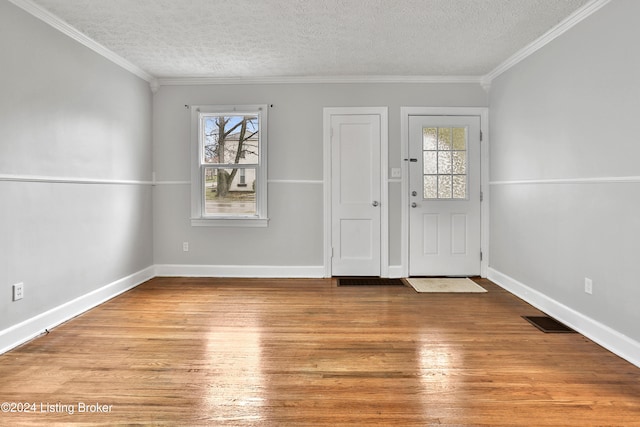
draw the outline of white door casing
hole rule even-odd
[[[408,229],[409,239],[408,273],[412,276],[468,276],[481,274],[481,171],[480,116],[441,116],[415,115],[408,117],[409,218]],[[425,130],[434,132],[431,138],[433,146],[428,146],[430,138],[423,135]],[[451,140],[453,134],[457,135],[457,143]],[[444,134],[445,144],[441,139]]]
[[[325,113],[325,206],[325,224],[328,247],[325,252],[325,269],[328,276],[379,276],[387,274],[388,268],[387,255],[388,228],[387,223],[387,207],[386,170],[386,163],[387,137],[386,108],[326,108]]]

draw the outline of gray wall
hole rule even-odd
[[[0,331],[74,299],[152,265],[152,215],[151,186],[104,183],[79,183],[84,180],[120,180],[149,181],[151,177],[151,92],[147,83],[11,4],[3,0],[0,4],[0,264]],[[24,282],[25,298],[12,303],[12,283]]]
[[[294,84],[248,85],[162,86],[154,98],[154,168],[159,185],[154,188],[154,255],[156,264],[200,265],[323,266],[323,133],[323,107],[387,106],[389,110],[389,167],[400,167],[400,106],[460,106],[487,107],[488,95],[478,84]],[[189,138],[189,111],[184,105],[213,104],[274,104],[269,111],[269,180],[311,180],[317,183],[293,183],[271,182],[268,187],[269,227],[261,229],[190,227],[190,196],[188,184],[161,184],[168,181],[190,181]],[[389,187],[390,209],[390,265],[400,265],[400,183],[390,183]],[[190,252],[183,252],[181,244],[187,240],[190,244]]]
[[[518,65],[493,81],[490,99],[491,154],[491,206],[490,267],[514,279],[560,303],[635,340],[640,342],[640,261],[640,50],[637,45],[640,35],[637,19],[640,14],[640,1],[618,0],[611,3]],[[584,277],[593,279],[593,296],[584,292]],[[518,183],[519,179],[539,181],[532,183]]]

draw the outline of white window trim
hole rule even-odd
[[[268,227],[267,204],[267,167],[268,105],[192,105],[191,110],[191,226],[200,226],[243,227]],[[205,114],[212,113],[227,113],[235,115],[250,114],[259,114],[260,142],[258,166],[256,170],[256,216],[204,216],[203,176],[200,163],[201,149],[200,117],[201,113]]]

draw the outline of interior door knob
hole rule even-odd
[[[373,201],[372,204],[373,207],[375,207],[379,206],[379,202],[377,201]]]
[[[417,207],[417,203],[416,202],[412,202],[411,205],[412,208],[416,208]]]

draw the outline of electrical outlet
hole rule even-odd
[[[590,294],[594,293],[593,292],[593,283],[591,279],[589,278],[585,278],[584,285],[584,289],[585,293]]]
[[[189,243],[187,242],[183,242],[183,250],[184,252],[188,252],[189,250]]]
[[[22,299],[24,296],[24,285],[23,283],[13,284],[13,301],[17,301]]]

